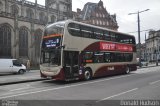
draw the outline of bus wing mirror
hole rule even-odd
[[[65,46],[64,44],[63,46],[59,46],[55,48],[59,49],[63,48],[64,50]]]
[[[60,47],[64,49],[65,47],[65,45],[63,45]]]

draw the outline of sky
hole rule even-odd
[[[138,11],[142,11],[147,9],[151,9],[150,10],[142,13],[140,13],[140,30],[142,31],[140,35],[141,35],[141,43],[144,43],[145,37],[145,33],[148,38],[148,31],[143,31],[146,30],[152,29],[155,30],[160,30],[160,0],[102,0],[104,4],[104,7],[106,7],[106,10],[111,14],[116,14],[117,18],[117,22],[119,27],[118,31],[126,33],[128,33],[135,36],[136,38],[137,43],[138,41],[138,31],[137,33],[138,27],[137,14],[129,15],[127,14],[132,13],[137,13]],[[98,3],[101,0],[72,0],[72,10],[76,12],[77,8],[83,9],[84,5],[88,2]],[[37,0],[39,2],[37,3],[43,5],[45,4],[45,0]],[[33,2],[36,0],[27,0]]]

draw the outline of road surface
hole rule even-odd
[[[35,103],[33,102],[29,102],[28,100],[62,100],[62,101],[66,100],[71,102],[73,100],[84,100],[85,102],[94,103],[102,103],[107,100],[160,100],[160,67],[158,66],[159,67],[154,67],[139,69],[135,72],[133,72],[127,75],[120,75],[95,79],[88,81],[77,81],[68,83],[56,81],[42,81],[25,83],[10,85],[0,86],[0,99],[5,100],[26,100],[28,101],[24,101],[28,103],[27,105]],[[47,105],[48,106],[47,103],[52,104],[52,102],[38,102],[38,103],[43,104],[43,103]]]

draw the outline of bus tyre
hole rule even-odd
[[[128,66],[127,65],[125,73],[128,74],[130,73],[130,70]]]
[[[84,73],[84,80],[90,80],[92,77],[91,71],[88,69],[86,69]]]
[[[18,71],[18,74],[24,74],[25,71],[21,69]]]

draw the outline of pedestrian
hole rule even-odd
[[[28,72],[29,70],[30,72],[30,60],[27,60],[26,68]]]

